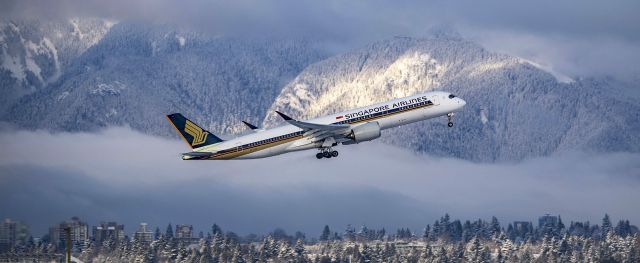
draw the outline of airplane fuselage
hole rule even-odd
[[[446,92],[429,92],[407,97],[337,113],[305,121],[309,123],[329,125],[349,125],[354,128],[371,122],[377,122],[380,130],[387,129],[448,114],[459,110],[465,105],[465,101]],[[320,148],[326,146],[323,141],[314,141],[314,137],[307,137],[309,131],[291,124],[287,124],[282,126],[246,135],[226,141],[194,149],[195,152],[208,152],[213,154],[205,159],[244,159],[263,158],[295,151]],[[355,142],[342,138],[335,141],[332,146],[339,144],[350,144]],[[183,155],[183,159],[192,159],[192,157]]]

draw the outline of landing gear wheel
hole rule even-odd
[[[453,122],[448,122],[448,127],[453,127]]]
[[[331,154],[332,157],[338,157],[339,154],[338,151],[332,151]]]
[[[448,127],[453,127],[453,121],[452,121],[454,113],[449,113],[447,114],[448,122]]]
[[[331,153],[327,151],[328,152],[324,152],[322,153],[324,158],[331,158],[332,157]]]
[[[322,159],[323,158],[323,154],[321,153],[317,153],[316,156],[317,159]]]

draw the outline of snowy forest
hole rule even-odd
[[[242,237],[230,231],[224,231],[215,223],[206,235],[201,231],[198,238],[183,239],[175,235],[170,223],[164,232],[156,228],[152,241],[146,242],[133,238],[118,239],[111,237],[100,243],[90,240],[73,246],[73,255],[84,262],[378,262],[640,262],[640,237],[637,227],[624,220],[614,224],[606,214],[600,225],[587,222],[572,222],[565,224],[559,216],[549,220],[540,219],[537,227],[530,222],[513,222],[503,227],[495,216],[489,221],[480,219],[473,221],[452,220],[447,214],[418,232],[407,228],[398,228],[394,234],[384,229],[372,229],[362,226],[358,229],[348,225],[345,230],[333,231],[328,225],[322,228],[318,237],[309,237],[300,232],[290,235],[280,228],[264,236],[252,234]],[[14,248],[0,258],[11,261],[21,261],[27,259],[62,259],[64,248],[60,245],[56,246],[45,239],[34,243],[32,238],[27,244]]]

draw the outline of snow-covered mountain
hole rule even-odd
[[[308,65],[326,57],[311,41],[303,40],[246,39],[228,38],[164,26],[122,22],[115,25],[94,45],[76,59],[62,72],[61,77],[46,88],[24,97],[10,111],[7,120],[27,128],[43,128],[56,131],[94,130],[111,125],[128,125],[135,129],[149,133],[176,136],[164,117],[167,113],[180,112],[218,133],[233,133],[245,130],[240,120],[260,122],[280,90]]]
[[[387,131],[382,140],[397,145],[440,156],[450,156],[479,161],[516,160],[534,156],[542,156],[560,151],[577,150],[600,151],[640,151],[640,108],[639,101],[615,90],[626,84],[609,79],[602,80],[584,79],[559,81],[551,74],[531,63],[519,58],[489,52],[478,45],[454,36],[439,36],[425,39],[399,38],[378,42],[357,50],[330,58],[310,66],[284,88],[272,106],[264,121],[265,126],[270,127],[282,123],[273,110],[286,112],[296,118],[305,119],[431,90],[444,90],[453,92],[467,101],[466,109],[455,116],[455,128],[446,128],[446,119],[425,121]]]
[[[37,20],[23,21],[0,21],[0,80],[3,96],[0,96],[0,109],[2,113],[19,98],[41,89],[57,79],[71,62],[91,46],[97,43],[115,22],[102,19],[76,18],[74,19],[42,22]]]
[[[425,121],[387,131],[383,141],[422,152],[479,161],[516,160],[570,150],[640,152],[640,109],[638,95],[629,93],[629,84],[610,79],[557,78],[537,65],[519,58],[491,52],[454,34],[438,34],[422,39],[400,37],[382,41],[329,58],[318,43],[302,39],[258,39],[217,36],[167,26],[97,20],[69,20],[59,24],[47,24],[35,22],[11,22],[3,24],[1,33],[2,61],[3,105],[11,105],[0,118],[24,128],[58,131],[92,131],[112,125],[125,125],[150,134],[177,136],[163,118],[166,113],[181,112],[218,134],[237,134],[247,130],[240,122],[244,120],[270,127],[283,123],[272,111],[281,110],[297,118],[304,119],[431,90],[448,90],[467,100],[467,107],[456,116],[454,128],[447,128],[445,119]]]

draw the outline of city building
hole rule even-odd
[[[6,252],[10,250],[15,244],[16,240],[16,223],[11,221],[11,219],[5,219],[0,226],[0,252]]]
[[[148,227],[147,223],[141,223],[138,229],[134,234],[134,239],[146,245],[150,244],[153,240],[153,232],[148,229]]]
[[[26,244],[30,236],[29,226],[19,221],[14,221],[8,218],[0,223],[0,252],[10,251],[13,246],[20,245]]]
[[[195,237],[193,237],[193,229],[192,225],[186,225],[177,224],[175,230],[175,238],[180,241],[184,243],[185,245],[189,245],[198,244],[199,240],[199,238]]]
[[[540,219],[538,220],[539,224],[538,227],[541,228],[545,227],[546,226],[554,226],[554,227],[558,225],[558,217],[556,216],[552,216],[548,214],[545,215],[538,218]]]
[[[93,227],[93,240],[100,244],[107,240],[113,239],[116,243],[125,239],[124,225],[118,224],[115,222],[102,222],[98,225]]]
[[[516,233],[521,234],[528,233],[533,231],[533,227],[531,222],[521,221],[515,221],[513,224],[514,230]]]
[[[193,228],[192,225],[188,225],[178,224],[176,225],[175,236],[177,238],[192,238],[192,232]]]
[[[71,220],[66,221],[54,226],[50,228],[49,232],[51,243],[59,249],[65,248],[66,240],[65,228],[70,228],[71,240],[73,246],[83,245],[89,239],[88,230],[88,225],[84,222],[80,221],[79,217],[72,217]]]

